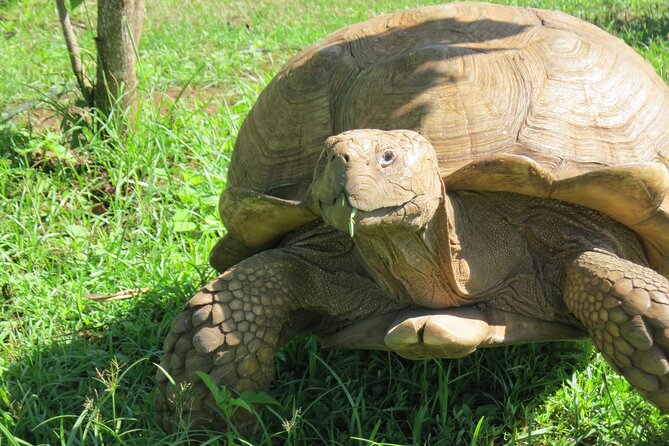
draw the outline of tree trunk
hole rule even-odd
[[[138,95],[136,71],[136,49],[140,42],[144,12],[144,0],[98,0],[98,36],[96,40],[98,57],[97,74],[97,81],[95,98],[96,106],[108,114],[117,100],[132,122],[138,105]]]

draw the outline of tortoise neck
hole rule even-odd
[[[415,231],[410,231],[405,228],[391,226],[368,234],[356,235],[355,242],[368,270],[378,283],[403,302],[423,307],[440,308],[446,306],[455,306],[464,304],[465,297],[453,287],[453,272],[451,264],[451,241],[452,226],[449,222],[449,215],[453,215],[453,209],[447,194],[442,194],[439,207],[426,225]]]

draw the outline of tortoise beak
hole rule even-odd
[[[385,204],[377,202],[377,198],[373,192],[378,185],[375,178],[373,166],[368,162],[348,144],[343,143],[327,144],[322,153],[314,173],[314,179],[310,188],[324,206],[335,206],[342,203],[341,196],[345,198],[344,205],[348,205],[349,209],[353,208],[364,211],[372,211],[384,206]]]
[[[340,153],[333,147],[328,145],[322,153],[314,173],[314,179],[311,184],[307,196],[307,202],[310,209],[321,217],[330,225],[353,236],[355,225],[354,218],[357,210],[351,203],[346,186],[349,169],[350,157],[344,153]]]

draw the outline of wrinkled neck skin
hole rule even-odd
[[[451,262],[451,249],[453,229],[450,219],[453,215],[453,208],[449,196],[444,191],[432,216],[419,227],[399,224],[382,224],[370,226],[358,225],[355,230],[354,241],[370,273],[380,285],[401,301],[408,304],[431,308],[438,308],[463,305],[465,297],[455,284]]]

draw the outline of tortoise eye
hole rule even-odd
[[[389,165],[394,161],[396,156],[394,151],[390,149],[386,149],[386,150],[382,152],[381,156],[379,157],[379,161],[382,166],[385,167]]]

